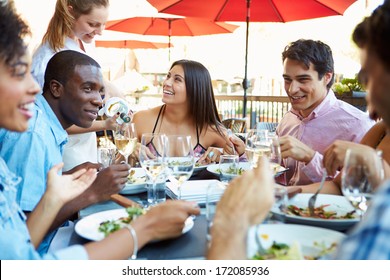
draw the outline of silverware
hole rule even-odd
[[[327,175],[326,169],[323,169],[323,174],[321,182],[319,187],[314,195],[310,197],[308,204],[308,205],[310,216],[314,216],[314,208],[317,196],[322,189]]]
[[[257,246],[257,254],[261,256],[266,254],[267,252],[267,250],[262,246],[260,236],[260,231],[259,233],[260,225],[262,224],[258,224],[257,226],[256,224],[255,237],[255,238]]]
[[[123,207],[135,207],[142,208],[142,206],[136,202],[126,197],[119,194],[112,194],[110,198],[113,201]]]

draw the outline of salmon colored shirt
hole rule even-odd
[[[307,164],[288,158],[283,160],[284,166],[290,168],[286,175],[287,185],[305,185],[321,181],[323,164],[323,154],[327,147],[333,143],[336,139],[355,142],[360,142],[365,133],[372,127],[375,122],[369,118],[368,114],[363,112],[349,104],[340,100],[335,97],[334,93],[331,89],[325,98],[313,111],[310,115],[304,118],[296,110],[292,109],[284,116],[277,128],[276,132],[278,136],[282,136],[289,135],[293,136],[316,151],[312,160]]]

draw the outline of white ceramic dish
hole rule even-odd
[[[108,220],[115,220],[128,215],[124,207],[120,209],[110,210],[95,213],[85,217],[76,223],[75,228],[76,233],[80,236],[86,239],[94,241],[98,241],[104,239],[104,233],[97,231],[101,223]],[[185,222],[185,225],[182,232],[183,234],[191,230],[194,225],[193,217],[189,217]]]
[[[248,236],[248,242],[247,257],[251,258],[257,253],[257,244],[255,238],[255,234],[259,234],[260,236],[261,243],[265,249],[268,249],[274,241],[278,243],[284,243],[291,246],[296,241],[300,246],[303,257],[314,258],[318,257],[322,248],[329,248],[334,243],[338,244],[345,236],[345,234],[332,230],[309,226],[288,224],[262,224],[260,227],[258,232],[256,232],[256,227],[252,227],[249,231]]]
[[[220,165],[218,164],[213,164],[215,165],[211,165],[207,166],[207,170],[212,173],[219,176],[221,174],[219,173]],[[271,167],[275,166],[279,166],[277,167],[277,171],[274,176],[278,176],[286,171],[287,171],[287,169],[275,163],[270,163]],[[240,162],[239,164],[239,168],[242,168],[243,172],[244,171],[251,169],[251,164],[248,162]],[[233,174],[230,176],[235,177],[238,175],[233,175]]]
[[[213,164],[215,165],[211,165],[207,166],[207,170],[212,173],[218,176],[220,175],[219,168],[220,170],[220,164]],[[251,168],[251,164],[248,162],[240,162],[239,164],[239,168],[243,170],[243,171],[248,170]],[[231,174],[232,177],[236,177],[238,175]],[[230,165],[228,164],[227,164],[225,165]]]
[[[135,171],[135,173],[131,176],[133,181],[132,183],[129,179],[125,186],[119,193],[122,194],[128,195],[141,193],[146,191],[147,179],[146,173],[143,168],[134,168],[130,169]]]
[[[331,229],[338,230],[347,230],[358,222],[359,222],[359,218],[357,214],[355,214],[356,218],[352,219],[325,219],[310,217],[304,217],[288,214],[287,213],[285,220],[286,222],[309,225]],[[353,211],[354,209],[348,200],[343,196],[332,195],[322,194],[318,194],[315,206],[317,207],[321,205],[328,205],[324,210],[331,211],[336,211],[338,216],[342,216],[349,212]],[[301,208],[308,208],[308,201],[313,194],[298,194],[289,200],[287,205],[294,205]],[[272,212],[277,215],[281,215],[281,210],[273,208]]]

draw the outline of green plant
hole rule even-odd
[[[339,82],[334,83],[334,84],[332,88],[335,93],[339,95],[342,95],[346,93],[351,93],[354,91],[364,91],[364,89],[363,85],[360,84],[356,75],[354,78],[344,78]]]

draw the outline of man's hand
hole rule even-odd
[[[279,142],[281,150],[282,156],[282,158],[292,158],[298,161],[305,162],[303,163],[308,164],[313,158],[315,154],[315,151],[308,146],[297,139],[297,138],[288,135],[286,136],[279,137]]]
[[[130,165],[126,164],[114,164],[104,169],[99,172],[96,179],[88,190],[88,194],[92,195],[93,201],[96,202],[104,201],[110,199],[110,195],[117,193],[123,188],[127,181],[130,170]]]
[[[102,166],[100,163],[98,163],[85,162],[81,164],[76,166],[70,170],[62,173],[65,174],[72,174],[78,171],[79,170],[86,169],[86,170],[90,169],[94,169],[99,170],[103,167]]]
[[[344,164],[345,155],[348,148],[352,148],[353,147],[358,148],[360,145],[363,149],[364,147],[363,145],[348,141],[337,140],[327,148],[324,153],[323,160],[323,164],[326,169],[328,174],[332,176],[335,175],[336,171],[340,171]],[[369,148],[368,145],[367,148]]]

